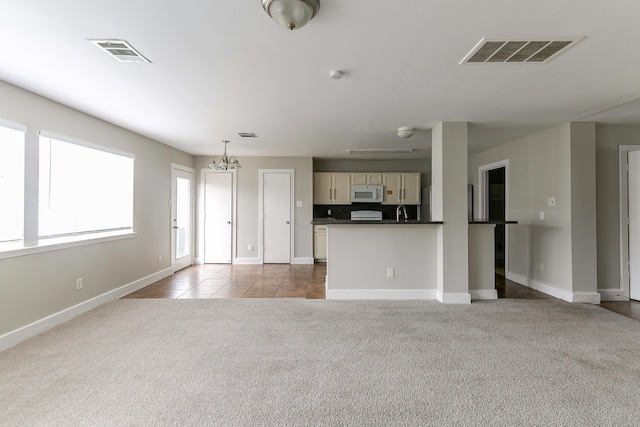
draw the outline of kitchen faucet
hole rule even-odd
[[[402,209],[404,216],[404,222],[407,222],[407,213],[406,208],[405,206],[401,204],[400,206],[399,204],[396,210],[396,221],[399,222],[400,220],[400,215],[401,209]]]

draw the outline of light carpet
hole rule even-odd
[[[570,304],[555,300],[499,300],[455,307],[430,301],[336,301],[289,299],[187,300],[122,300],[111,302],[0,354],[0,426],[58,425],[128,425],[315,426],[366,425],[508,426],[517,425],[615,426],[638,425],[640,417],[640,323],[592,305]]]

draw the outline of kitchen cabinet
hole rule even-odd
[[[318,172],[314,174],[314,204],[339,204],[344,205],[351,204],[351,173]]]
[[[421,173],[384,173],[383,177],[384,193],[383,204],[397,205],[402,204],[417,205],[421,203]]]
[[[351,185],[383,185],[382,173],[351,173]]]
[[[315,260],[327,260],[327,238],[326,225],[314,225],[314,249],[313,254]]]

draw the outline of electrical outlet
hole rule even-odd
[[[249,251],[253,251],[253,244],[248,244],[248,249]]]
[[[539,270],[540,272],[544,272],[544,263],[540,262],[539,265]]]
[[[327,211],[327,215],[330,216],[331,214],[331,209],[328,209]]]
[[[82,278],[78,278],[77,280],[76,278],[76,290],[81,290],[83,287],[83,280]]]
[[[392,268],[387,268],[387,278],[394,278],[395,276],[395,269],[391,267]]]
[[[541,221],[545,219],[545,215],[544,212],[541,211],[539,214],[539,218]]]
[[[548,197],[548,206],[555,206],[556,204],[555,198],[554,197],[550,197],[549,199]]]
[[[157,262],[160,263],[162,262],[162,256],[163,255],[159,254],[157,256]]]
[[[301,201],[296,201],[296,207],[301,207],[303,206],[303,202]]]

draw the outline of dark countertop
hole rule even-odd
[[[398,222],[395,220],[374,220],[370,221],[343,219],[321,218],[311,220],[311,224],[316,225],[343,224],[359,224],[370,225],[374,224],[387,225],[404,225],[427,224],[443,224],[443,221],[417,220],[409,220],[405,222],[403,221]],[[470,225],[477,224],[492,224],[496,225],[513,224],[517,224],[517,221],[506,220],[508,221],[500,220],[495,220],[491,221],[487,220],[476,219],[468,221]]]
[[[369,225],[373,224],[386,225],[404,225],[427,224],[442,224],[442,221],[416,220],[410,220],[397,222],[396,220],[375,220],[367,221],[363,220],[335,219],[322,218],[318,219],[315,219],[310,222],[314,225],[347,224],[360,224]]]

